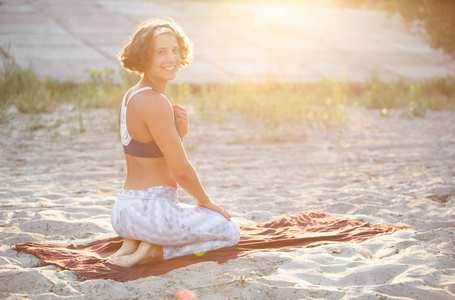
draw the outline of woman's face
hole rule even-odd
[[[175,37],[172,33],[165,33],[157,36],[154,40],[151,56],[151,61],[146,74],[152,77],[163,80],[171,80],[175,78],[180,67],[181,59],[179,51],[179,47],[177,41]]]

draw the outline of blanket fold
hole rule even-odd
[[[259,251],[288,251],[301,247],[312,247],[332,243],[353,243],[362,241],[373,237],[391,233],[409,227],[366,223],[359,221],[329,216],[325,213],[317,211],[308,211],[295,214],[281,216],[271,221],[257,224],[240,224],[241,238],[238,245],[207,252],[203,254],[197,254],[174,258],[169,260],[141,265],[131,268],[126,268],[107,263],[106,258],[116,252],[121,246],[123,238],[117,237],[103,239],[80,245],[60,245],[28,242],[12,245],[13,249],[33,254],[41,260],[43,265],[55,265],[59,268],[73,271],[82,279],[111,279],[123,282],[149,276],[163,274],[175,269],[187,266],[198,262],[211,261],[222,262],[251,253]]]

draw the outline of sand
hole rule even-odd
[[[389,117],[380,117],[378,111],[359,108],[348,108],[346,121],[327,130],[304,125],[290,143],[266,143],[257,138],[264,130],[235,116],[220,118],[198,114],[189,108],[191,127],[185,143],[190,160],[195,166],[206,189],[213,199],[228,209],[237,222],[264,222],[280,215],[307,210],[322,210],[332,215],[370,222],[414,227],[355,244],[336,244],[285,252],[256,253],[222,263],[206,262],[175,270],[161,276],[144,278],[124,283],[107,280],[79,281],[73,272],[58,270],[54,266],[34,267],[40,262],[36,257],[9,249],[11,244],[29,241],[63,244],[88,242],[101,238],[115,236],[110,224],[110,210],[123,183],[125,168],[122,150],[116,128],[116,112],[109,109],[83,111],[83,132],[78,113],[67,104],[53,114],[25,115],[19,114],[8,122],[0,124],[0,200],[0,298],[15,299],[26,297],[34,299],[64,298],[113,299],[145,298],[158,299],[174,299],[178,290],[192,290],[201,299],[455,299],[455,112],[428,111],[424,118],[409,118],[402,116],[400,111],[392,111]],[[180,200],[186,203],[195,202],[182,190]]]

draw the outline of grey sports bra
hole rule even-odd
[[[155,90],[151,87],[144,87],[133,92],[126,100],[127,91],[122,101],[120,116],[120,127],[121,139],[125,154],[129,154],[136,157],[155,158],[164,156],[155,141],[149,142],[140,142],[132,138],[129,133],[127,127],[126,117],[127,113],[127,106],[131,98],[136,94],[145,90]],[[177,118],[174,113],[175,127],[181,139],[182,139],[181,133],[178,124]]]

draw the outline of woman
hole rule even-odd
[[[203,189],[196,172],[186,156],[181,140],[188,132],[188,123],[185,109],[178,105],[171,105],[165,95],[167,82],[175,78],[179,69],[190,64],[192,56],[192,47],[188,39],[177,25],[168,21],[152,20],[142,24],[122,51],[119,57],[124,68],[142,75],[142,79],[126,93],[119,111],[119,123],[127,167],[127,174],[124,185],[112,209],[111,219],[114,230],[125,239],[120,250],[108,259],[112,263],[126,267],[236,245],[240,237],[239,226],[231,218],[228,212],[213,202]],[[196,200],[196,206],[177,203],[177,190],[178,184]]]

